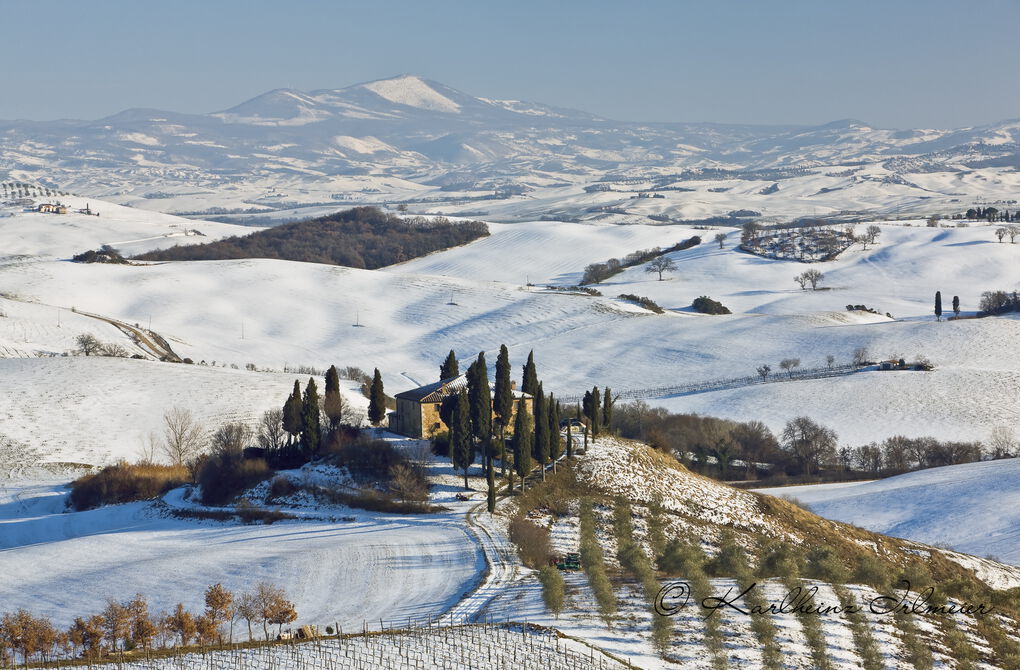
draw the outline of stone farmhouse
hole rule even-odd
[[[399,434],[418,439],[430,439],[438,432],[449,429],[440,417],[440,406],[445,399],[467,388],[467,379],[465,374],[454,377],[400,393],[395,396],[397,410],[389,413],[389,429]],[[533,397],[516,389],[516,382],[511,382],[514,401],[512,414],[509,422],[511,427],[518,403],[522,397],[529,412],[533,411]]]

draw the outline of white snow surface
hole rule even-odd
[[[989,556],[1014,565],[1020,565],[1020,459],[1013,458],[926,469],[875,481],[846,484],[824,484],[761,489],[761,493],[792,496],[809,505],[812,511],[824,517],[857,525],[876,532],[953,549],[978,556]],[[1020,586],[1020,570],[1012,578]]]
[[[419,77],[407,75],[395,78],[380,80],[364,84],[363,87],[391,102],[430,111],[457,113],[460,109],[460,105],[438,92]]]
[[[64,258],[107,244],[118,249],[126,256],[175,245],[197,244],[216,240],[226,236],[247,234],[259,229],[231,224],[188,219],[168,214],[137,209],[91,198],[76,196],[61,196],[50,198],[34,198],[38,203],[59,201],[71,210],[66,214],[49,214],[22,211],[21,207],[0,205],[0,261],[21,255]],[[87,207],[100,215],[81,214],[76,211]]]
[[[757,366],[797,356],[805,367],[824,366],[826,354],[846,363],[857,346],[868,347],[873,358],[928,356],[937,366],[936,372],[866,372],[844,377],[753,386],[709,393],[644,398],[655,405],[745,420],[761,419],[777,432],[792,417],[805,414],[835,429],[843,444],[859,444],[897,434],[967,440],[984,439],[993,426],[1016,424],[1020,410],[1009,398],[1020,381],[1020,356],[1009,343],[1020,337],[1020,321],[1011,317],[936,322],[931,314],[933,288],[941,288],[946,307],[959,294],[965,314],[972,314],[983,290],[1020,286],[1020,245],[995,242],[990,227],[943,229],[884,224],[878,246],[863,251],[858,244],[836,261],[818,266],[826,275],[819,291],[799,290],[792,279],[807,266],[796,262],[768,260],[707,241],[694,249],[670,254],[679,270],[658,280],[638,265],[597,286],[603,298],[542,290],[542,284],[575,285],[585,265],[653,246],[664,246],[704,231],[658,226],[621,226],[544,222],[495,226],[487,239],[379,271],[259,259],[124,266],[82,265],[21,256],[0,265],[5,292],[40,305],[77,309],[147,325],[169,340],[180,355],[203,360],[281,369],[286,364],[355,365],[367,370],[379,367],[390,394],[432,381],[439,362],[451,348],[464,358],[484,350],[491,366],[501,343],[507,343],[515,366],[533,349],[547,389],[563,397],[597,383],[624,392],[753,374]],[[25,310],[0,319],[0,336],[10,355],[31,351],[67,351],[67,330],[54,331],[55,311]],[[689,309],[698,295],[710,295],[735,311],[729,316],[704,316]],[[622,292],[648,296],[667,310],[660,316],[615,297]],[[844,310],[845,305],[862,303],[897,318]],[[51,253],[48,243],[40,241],[36,253]]]
[[[167,507],[141,503],[122,504],[84,512],[64,512],[67,490],[57,481],[22,480],[0,483],[0,599],[6,611],[21,606],[53,619],[58,626],[68,627],[74,617],[101,610],[107,597],[125,601],[138,592],[148,597],[153,612],[171,608],[179,601],[194,611],[201,611],[204,589],[217,582],[232,590],[245,590],[264,580],[283,587],[297,606],[300,623],[327,625],[337,621],[348,630],[360,629],[365,621],[404,621],[438,615],[457,602],[485,565],[480,553],[468,539],[458,514],[391,517],[343,508],[324,509],[318,518],[278,522],[270,526],[181,519],[166,516]],[[339,515],[351,517],[353,521],[339,521]]]

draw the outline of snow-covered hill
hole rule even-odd
[[[336,89],[270,91],[222,112],[189,114],[135,108],[98,121],[0,122],[0,167],[11,179],[37,181],[66,190],[160,211],[291,218],[290,209],[330,205],[338,200],[363,203],[409,202],[417,211],[488,211],[490,218],[513,221],[550,215],[590,218],[609,216],[618,221],[647,220],[648,213],[682,220],[723,215],[742,208],[784,218],[862,211],[873,213],[951,213],[985,201],[1016,202],[1020,187],[1017,175],[1020,126],[1015,119],[972,129],[879,130],[859,121],[839,121],[817,127],[615,122],[582,112],[528,102],[479,98],[412,74]],[[629,202],[639,189],[656,189],[664,202]],[[613,187],[618,193],[586,199],[585,186]]]
[[[1020,459],[1009,459],[933,468],[870,482],[811,485],[760,490],[773,495],[790,495],[809,505],[813,511],[825,517],[853,524],[881,533],[954,549],[979,556],[991,556],[1008,563],[1020,565]]]
[[[575,284],[584,265],[648,247],[670,245],[700,231],[679,227],[539,223],[494,226],[490,238],[381,271],[267,260],[171,263],[136,266],[110,266],[24,260],[0,266],[9,314],[0,320],[0,337],[9,354],[67,351],[78,329],[99,328],[103,339],[116,341],[118,331],[70,312],[70,308],[149,326],[167,339],[178,354],[199,361],[278,369],[294,365],[379,367],[391,394],[432,381],[443,357],[452,348],[464,359],[486,350],[491,365],[500,344],[507,343],[516,366],[534,349],[547,389],[568,396],[597,383],[624,392],[689,383],[755,374],[755,367],[795,356],[804,368],[825,366],[827,355],[846,363],[856,348],[866,346],[874,359],[925,356],[937,364],[936,372],[869,372],[830,379],[755,386],[703,394],[644,398],[675,410],[765,421],[776,430],[794,416],[809,415],[834,428],[845,443],[858,444],[896,434],[926,435],[965,440],[984,439],[993,426],[1015,424],[1020,411],[1009,399],[1020,377],[1020,361],[1009,344],[1019,336],[1020,321],[1007,317],[936,323],[930,311],[935,289],[942,291],[946,306],[958,294],[965,314],[974,312],[982,290],[1015,288],[1020,282],[1019,245],[996,242],[989,226],[946,229],[883,224],[879,244],[865,251],[858,244],[834,262],[816,266],[826,274],[819,291],[801,290],[792,279],[807,267],[797,262],[768,260],[737,250],[731,238],[721,250],[713,241],[671,255],[679,270],[659,281],[638,265],[600,284],[601,297],[544,290],[543,283]],[[727,316],[704,316],[690,310],[692,299],[708,294],[735,312]],[[615,296],[626,293],[648,296],[667,310],[659,316]],[[865,304],[879,313],[846,312],[846,304]]]
[[[258,229],[228,224],[190,219],[127,207],[110,202],[71,195],[46,198],[37,196],[28,199],[33,205],[0,203],[0,264],[30,256],[41,258],[69,258],[73,255],[108,244],[122,251],[125,256],[170,246],[202,243],[233,235],[244,235]],[[64,204],[69,210],[67,214],[43,213],[25,210],[46,202]],[[86,209],[90,214],[80,213]]]

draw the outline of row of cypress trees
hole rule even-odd
[[[544,481],[546,465],[552,462],[554,467],[566,448],[568,456],[572,456],[572,428],[568,423],[568,434],[565,446],[560,431],[560,422],[564,412],[562,406],[552,393],[546,394],[538,375],[533,350],[523,367],[521,391],[533,397],[530,412],[525,397],[514,402],[509,353],[506,345],[501,345],[495,368],[494,390],[491,394],[485,352],[479,353],[466,372],[467,388],[449,396],[440,408],[441,419],[449,428],[449,452],[454,469],[463,471],[465,488],[469,488],[467,471],[480,453],[487,478],[490,510],[495,506],[495,458],[501,462],[501,477],[508,477],[512,490],[514,475],[520,478],[521,491],[526,487],[525,479],[536,465],[541,467]],[[602,395],[596,386],[585,394],[584,415],[592,429],[593,440],[611,419],[613,400],[608,387]],[[440,378],[446,380],[460,375],[460,363],[452,349],[440,366]],[[514,425],[508,452],[506,436],[512,420]],[[581,407],[577,407],[576,416],[581,417]],[[512,462],[513,468],[508,472],[507,466]],[[585,431],[585,445],[589,437]]]
[[[347,409],[340,391],[338,370],[334,364],[326,371],[324,395],[320,404],[319,391],[315,379],[310,377],[302,393],[299,380],[295,380],[293,390],[284,403],[281,418],[282,426],[288,441],[275,454],[267,454],[267,460],[276,467],[292,467],[311,460],[319,455],[330,433],[339,429],[343,423]],[[385,396],[380,372],[376,367],[369,389],[369,420],[377,425],[386,415]]]

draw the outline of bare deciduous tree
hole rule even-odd
[[[428,498],[428,487],[426,481],[416,469],[406,464],[398,464],[391,467],[390,472],[390,488],[402,503],[415,502],[422,502]]]
[[[794,369],[800,366],[800,358],[788,358],[784,359],[780,362],[780,368],[788,373],[791,378],[794,370]]]
[[[1000,244],[1005,236],[1006,236],[1007,232],[1005,227],[997,227],[995,233],[996,237],[997,237]]]
[[[75,338],[75,343],[79,352],[84,355],[88,356],[99,353],[103,345],[95,336],[89,333],[82,333]]]
[[[190,410],[178,407],[174,407],[164,414],[164,437],[162,447],[164,453],[173,465],[184,465],[193,457],[201,453],[203,445],[203,433]]]
[[[664,272],[674,272],[676,269],[676,265],[673,260],[665,256],[659,256],[648,263],[645,268],[645,273],[658,273],[658,281],[662,281],[662,276]]]
[[[992,429],[988,442],[991,457],[995,459],[1011,457],[1016,451],[1017,445],[1017,441],[1013,432],[1008,426],[998,426]]]
[[[835,357],[831,354],[828,354],[826,358],[827,367],[831,369],[833,366],[835,361]]]
[[[824,278],[824,274],[818,270],[813,268],[804,272],[803,275],[807,283],[811,284],[812,290],[817,290],[818,283]]]
[[[799,417],[789,421],[786,425],[782,434],[782,445],[802,466],[805,473],[809,475],[818,470],[819,466],[831,461],[835,458],[836,454],[837,437],[834,431],[816,423],[807,417]]]
[[[870,244],[874,245],[878,237],[881,233],[881,228],[876,225],[869,225],[866,229],[865,236]]]
[[[763,382],[768,376],[771,371],[771,367],[767,364],[764,364],[756,368],[756,372],[762,378]]]
[[[865,347],[859,347],[854,350],[852,359],[853,363],[856,367],[860,367],[866,364],[869,359],[869,350]]]
[[[714,237],[715,241],[719,244],[720,249],[724,248],[724,243],[727,237],[725,233],[719,232]]]
[[[283,411],[279,408],[273,408],[263,413],[259,423],[257,440],[260,447],[268,451],[274,451],[284,447],[286,440],[286,433],[283,428],[282,422],[283,418]]]
[[[246,446],[250,444],[252,437],[252,431],[247,425],[237,422],[228,422],[217,429],[211,439],[211,453],[221,456],[232,456],[239,457]]]

